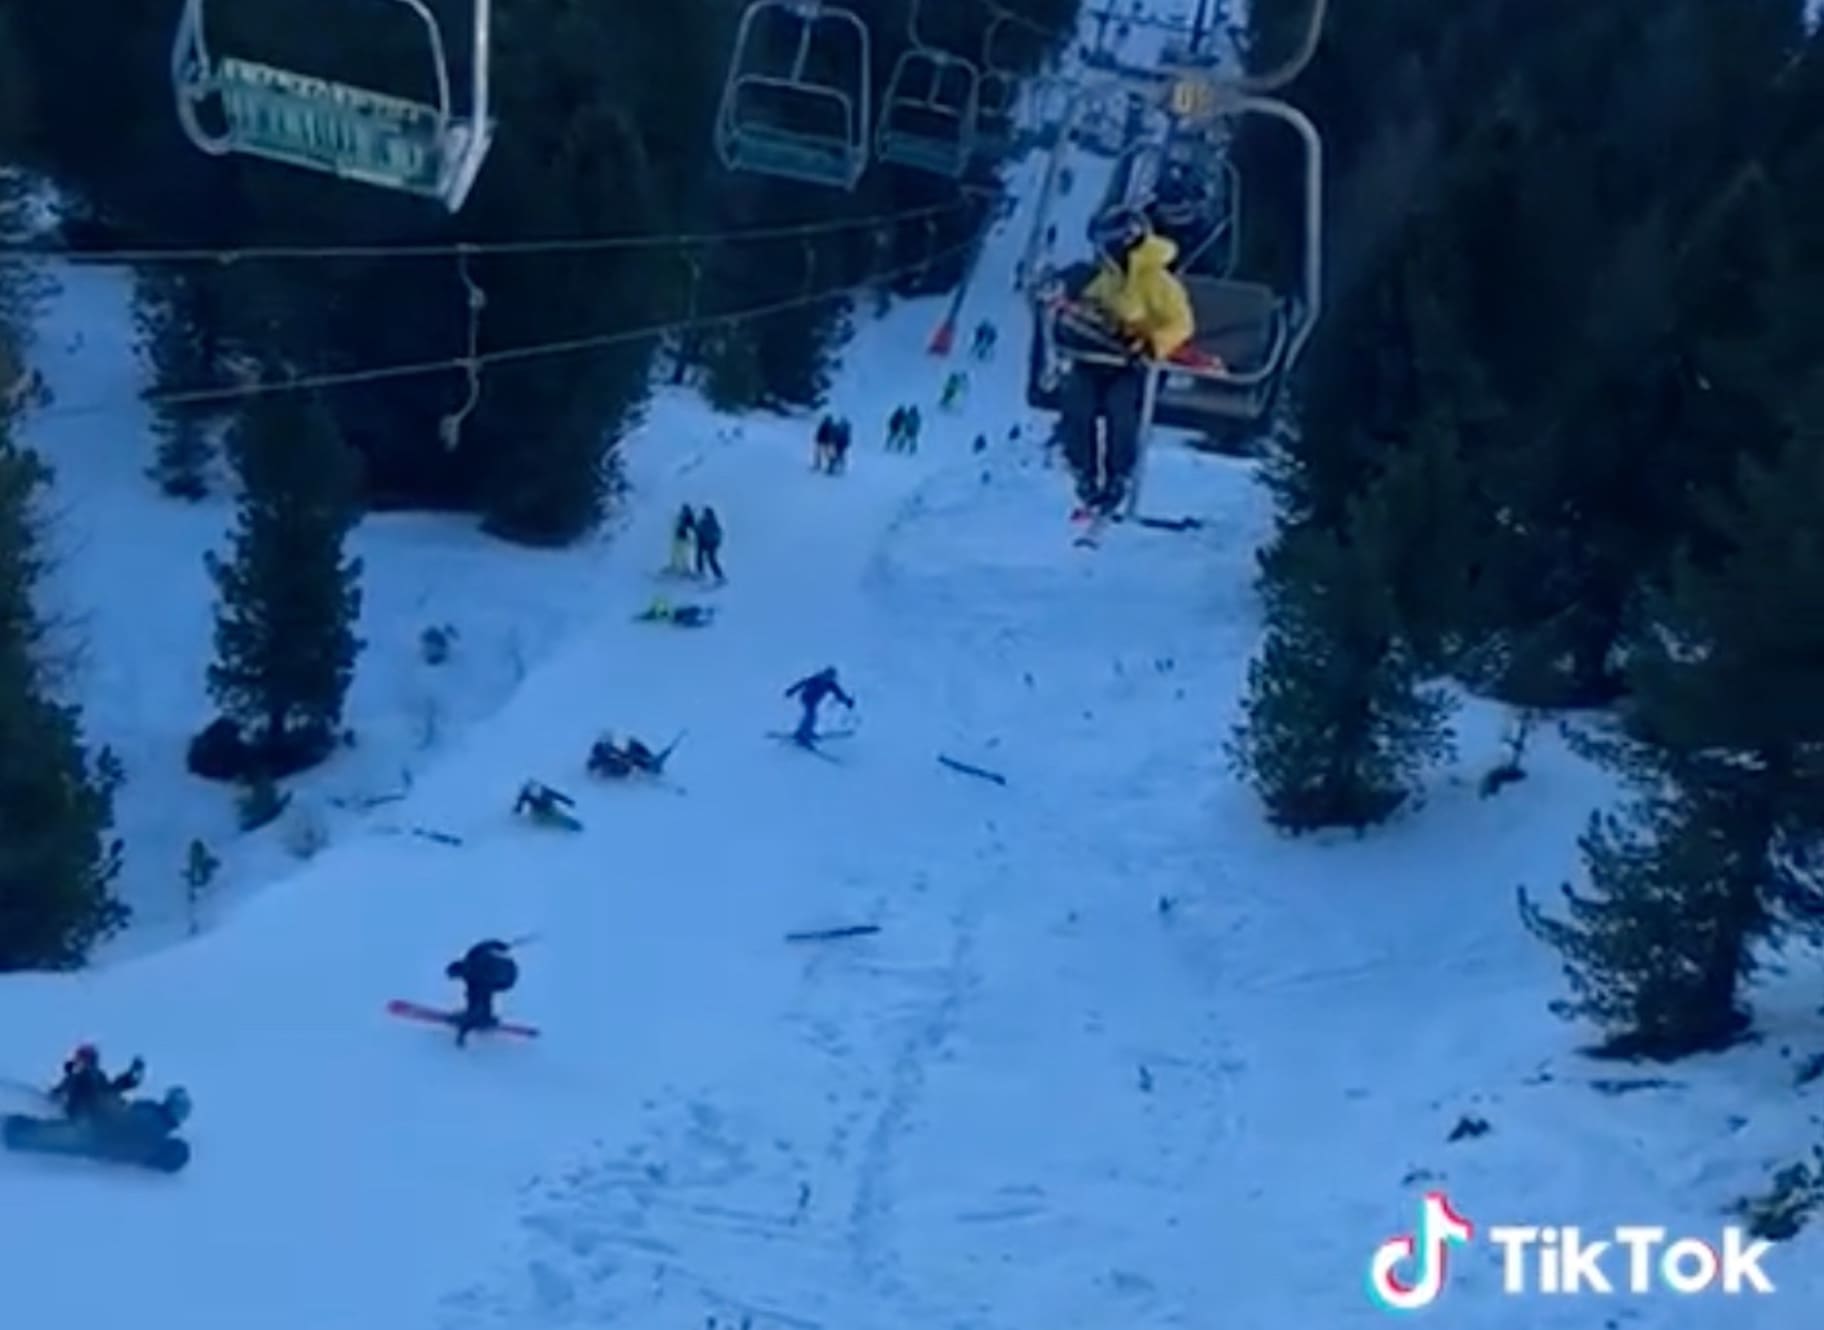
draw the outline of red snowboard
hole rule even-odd
[[[404,1018],[456,1028],[459,1018],[459,1013],[434,1008],[402,999],[388,1001],[386,1009],[389,1013]],[[474,1033],[500,1033],[535,1039],[540,1033],[535,1027],[507,1022],[501,1022]]]

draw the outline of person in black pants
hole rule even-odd
[[[718,584],[726,581],[718,556],[723,537],[722,529],[713,508],[705,506],[697,519],[695,528],[696,542],[696,572],[700,578],[706,574],[712,575]]]

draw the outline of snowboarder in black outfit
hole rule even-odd
[[[144,1060],[135,1056],[125,1072],[113,1077],[108,1076],[101,1067],[98,1050],[93,1044],[82,1044],[63,1065],[63,1077],[50,1092],[50,1098],[62,1107],[69,1118],[75,1120],[90,1118],[100,1113],[124,1107],[124,1096],[140,1086],[145,1072]]]
[[[841,688],[835,667],[828,667],[798,681],[785,691],[784,697],[798,699],[802,708],[800,721],[792,736],[793,740],[803,746],[811,746],[816,740],[816,723],[818,709],[826,698],[833,697],[846,708],[853,711],[855,700]]]
[[[705,506],[696,520],[696,556],[695,569],[699,579],[708,572],[719,585],[727,580],[717,557],[723,538],[723,532],[713,508]]]
[[[476,944],[459,959],[446,966],[445,975],[464,984],[464,1008],[457,1020],[456,1044],[461,1047],[471,1032],[494,1028],[500,1022],[493,1007],[496,996],[512,989],[517,982],[518,968],[508,943],[490,938]]]

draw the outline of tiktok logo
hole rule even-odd
[[[1376,1250],[1368,1268],[1368,1290],[1371,1298],[1387,1311],[1414,1311],[1431,1305],[1441,1295],[1446,1281],[1448,1249],[1451,1245],[1468,1243],[1474,1236],[1474,1225],[1457,1214],[1441,1191],[1424,1195],[1416,1234],[1391,1237]],[[1406,1263],[1413,1267],[1410,1281],[1395,1271]]]

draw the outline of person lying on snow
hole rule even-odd
[[[521,788],[513,809],[515,814],[528,814],[537,820],[556,823],[567,823],[572,819],[566,810],[573,805],[573,799],[537,781],[527,781]]]
[[[144,1060],[135,1056],[126,1071],[112,1078],[102,1070],[97,1047],[85,1043],[77,1048],[64,1064],[62,1078],[49,1093],[50,1099],[62,1107],[67,1117],[73,1120],[92,1118],[100,1113],[124,1108],[124,1096],[140,1086],[145,1072]]]
[[[690,604],[673,605],[663,597],[656,597],[637,618],[641,621],[654,622],[668,622],[681,627],[706,627],[713,613],[708,607]]]
[[[663,759],[638,739],[630,737],[624,746],[617,746],[611,734],[604,734],[591,747],[587,767],[591,774],[615,778],[623,778],[637,772],[657,775],[662,773]]]

